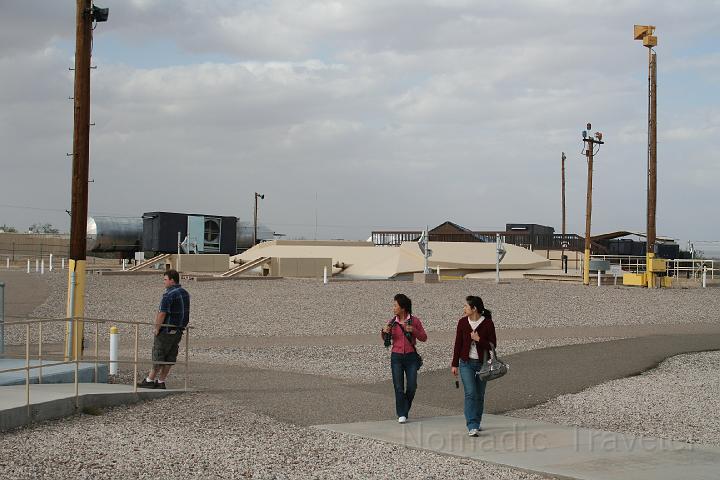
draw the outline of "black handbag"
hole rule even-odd
[[[490,357],[488,360],[488,352],[485,350],[483,357],[483,363],[481,368],[475,373],[480,380],[487,381],[494,380],[503,376],[509,371],[509,365],[498,358],[496,353],[494,344],[490,343],[491,348]]]

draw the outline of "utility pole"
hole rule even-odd
[[[257,222],[258,214],[257,216],[258,208],[258,199],[264,199],[264,194],[260,194],[257,192],[255,192],[254,197],[254,225],[253,242],[253,246],[257,244]]]
[[[586,145],[586,149],[585,154],[587,158],[588,171],[587,178],[586,213],[585,232],[584,266],[583,271],[583,285],[589,285],[590,281],[589,273],[590,267],[591,243],[591,223],[592,201],[592,183],[594,151],[595,145],[605,144],[602,140],[602,133],[597,132],[593,135],[590,131],[592,126],[588,122],[586,130],[582,132],[583,140]]]
[[[108,10],[93,6],[91,0],[76,0],[76,48],[75,55],[73,153],[70,245],[69,254],[67,315],[68,321],[66,326],[65,359],[76,359],[82,356],[83,342],[83,324],[85,297],[87,216],[88,208],[90,101],[90,76],[93,22],[107,22]]]
[[[656,26],[648,25],[634,25],[634,40],[642,40],[644,46],[648,48],[648,142],[647,175],[647,203],[646,262],[647,288],[655,288],[655,271],[654,264],[656,236],[657,173],[657,66],[656,53],[652,50],[657,44],[657,37],[653,35]]]
[[[567,274],[567,263],[565,254],[566,242],[566,213],[565,190],[565,163],[566,157],[564,152],[562,152],[561,159],[561,167],[562,189],[562,220],[561,259],[561,266],[563,269],[565,274]]]

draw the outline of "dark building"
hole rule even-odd
[[[237,248],[237,217],[232,217],[164,212],[148,212],[143,214],[143,250],[158,253],[176,253],[178,249],[178,232],[181,242],[187,237],[192,244],[197,245],[197,253],[217,253],[235,255]]]

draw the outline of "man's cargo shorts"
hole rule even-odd
[[[179,347],[183,332],[179,329],[171,333],[160,332],[156,337],[155,335],[152,353],[152,358],[154,362],[160,362],[175,363],[177,358]],[[159,367],[164,365],[155,365]]]

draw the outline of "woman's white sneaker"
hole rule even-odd
[[[398,419],[398,423],[399,423],[403,424],[407,422],[407,418],[404,416],[400,416]]]
[[[470,431],[469,429],[468,435],[471,437],[477,437],[479,433],[478,429],[471,429]]]

